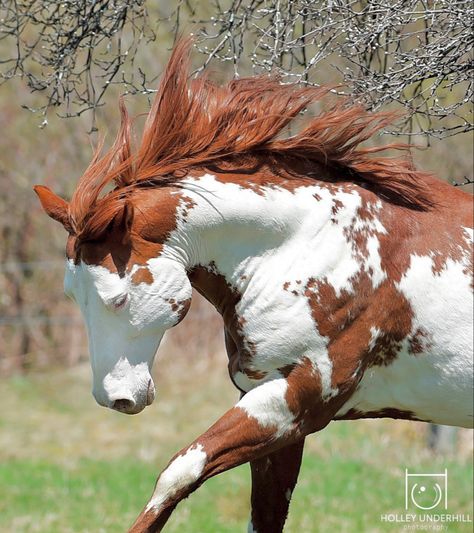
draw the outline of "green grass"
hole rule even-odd
[[[221,373],[203,368],[189,376],[178,363],[160,368],[168,378],[157,379],[161,392],[156,404],[139,416],[128,417],[97,407],[90,397],[88,371],[82,368],[8,380],[0,383],[3,408],[0,414],[0,532],[124,532],[133,521],[151,494],[156,476],[174,453],[200,433],[235,400],[236,395]],[[403,531],[403,525],[382,523],[379,515],[389,513],[404,514],[404,468],[425,473],[448,469],[448,513],[472,514],[472,433],[465,431],[459,433],[457,446],[452,456],[434,456],[425,449],[425,424],[385,421],[335,422],[319,434],[308,438],[300,479],[291,505],[286,531],[290,533]],[[171,533],[229,533],[246,531],[250,490],[248,465],[244,465],[210,480],[177,508],[165,530]],[[472,524],[451,524],[447,531],[457,532],[472,531]]]

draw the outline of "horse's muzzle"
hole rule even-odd
[[[109,388],[105,387],[99,391],[94,391],[93,394],[97,402],[103,406],[125,414],[136,414],[140,412],[154,401],[155,397],[155,387],[151,376],[146,382],[146,387],[134,386],[128,386],[129,384],[114,382],[113,387],[109,380]]]

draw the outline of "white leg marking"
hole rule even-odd
[[[265,427],[276,427],[275,437],[279,437],[285,434],[290,428],[294,421],[295,416],[288,407],[285,396],[288,386],[287,380],[282,378],[267,382],[257,387],[249,392],[238,402],[236,406],[244,410],[248,416],[256,419],[260,426]]]
[[[254,528],[252,520],[250,520],[248,524],[248,528],[247,533],[259,533]]]
[[[205,465],[207,457],[200,443],[187,450],[185,454],[177,457],[162,473],[159,478],[152,498],[146,507],[146,511],[152,510],[157,512],[162,504],[169,498],[175,495],[178,491],[187,487],[197,480],[201,475]]]

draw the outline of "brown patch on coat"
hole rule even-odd
[[[187,313],[190,307],[191,303],[191,298],[185,299],[187,300],[177,301],[173,298],[170,298],[166,300],[168,304],[170,304],[172,311],[178,314],[178,321],[175,325],[179,324]]]
[[[376,230],[373,226],[376,220],[380,222],[378,214],[380,209],[377,203],[377,198],[369,192],[361,189],[358,192],[361,198],[361,205],[357,208],[350,225],[344,228],[343,232],[349,245],[351,246],[353,256],[360,261],[367,259],[369,255],[368,246],[368,241],[370,237],[376,237],[380,242],[380,237],[383,233]]]
[[[225,330],[225,343],[229,362],[228,366],[231,379],[235,383],[233,376],[239,372],[245,374],[249,379],[260,380],[267,375],[265,371],[255,368],[253,364],[256,354],[255,344],[244,334],[245,318],[237,314],[236,307],[241,297],[239,292],[228,284],[224,276],[219,273],[216,264],[212,262],[208,265],[195,267],[188,273],[192,286],[214,306],[223,318]]]
[[[180,208],[181,206],[180,214],[182,218],[183,222],[187,222],[188,216],[190,211],[197,205],[195,201],[191,198],[189,196],[183,195],[181,199]]]
[[[399,345],[410,333],[413,313],[407,299],[387,280],[374,289],[370,276],[362,269],[351,281],[352,290],[342,290],[338,296],[332,285],[325,280],[310,279],[305,288],[304,294],[309,303],[313,319],[320,335],[328,338],[328,353],[333,365],[332,380],[332,387],[344,390],[347,385],[352,387],[355,372],[359,380],[367,366],[389,364],[397,356]],[[372,339],[373,328],[377,328],[381,333],[376,339]]]
[[[408,342],[409,342],[408,347],[409,353],[414,355],[418,355],[423,353],[429,351],[431,344],[428,332],[423,328],[420,327],[409,337]]]
[[[303,357],[289,372],[286,378],[288,386],[285,396],[288,407],[295,417],[292,432],[298,438],[322,429],[327,425],[352,394],[357,384],[357,377],[351,377],[340,387],[337,395],[329,398],[324,398],[320,373],[309,358]]]
[[[169,188],[150,191],[137,190],[127,200],[134,206],[134,215],[129,233],[125,234],[123,228],[112,224],[107,231],[99,234],[94,238],[84,241],[80,237],[70,236],[68,240],[66,250],[68,258],[77,262],[82,261],[87,264],[103,266],[112,272],[116,272],[122,276],[131,270],[134,265],[146,266],[149,259],[159,257],[162,251],[163,244],[177,227],[177,210],[181,196],[179,190],[175,188]],[[141,272],[138,276],[147,276],[145,272]]]
[[[131,278],[131,280],[132,284],[137,285],[143,283],[147,284],[149,285],[153,283],[154,279],[152,274],[149,269],[145,267],[141,267],[135,271]]]
[[[239,337],[240,342],[239,345],[239,369],[251,379],[258,380],[262,379],[268,374],[265,372],[255,368],[253,364],[257,354],[256,344],[250,340],[245,334],[244,327],[246,323],[246,319],[239,315],[237,321],[238,328],[236,331]]]
[[[297,365],[299,363],[295,362],[284,366],[277,369],[280,374],[284,377],[287,378]]]
[[[339,211],[344,205],[342,201],[338,199],[333,199],[332,202],[331,212],[332,214],[331,222],[335,224],[338,224],[338,220],[337,220],[336,216]]]
[[[242,371],[249,379],[254,380],[261,380],[267,376],[267,372],[250,368],[248,367],[244,367]],[[242,362],[245,363],[245,361]]]
[[[375,342],[373,347],[370,351],[372,357],[370,361],[367,365],[368,367],[379,366],[390,366],[398,356],[402,347],[402,343],[403,339],[399,339],[401,335],[392,336],[382,332]]]
[[[180,307],[179,305],[174,298],[171,298],[166,300],[171,306],[172,311],[174,312],[178,311],[179,307]]]
[[[395,408],[386,408],[378,410],[365,412],[352,408],[345,413],[345,414],[334,417],[334,420],[354,420],[368,418],[388,418],[430,422],[427,420],[423,420],[417,417],[417,415],[411,411],[407,410],[402,410]]]
[[[338,199],[333,199],[332,202],[332,206],[331,211],[333,216],[336,216],[339,211],[344,205],[342,201]]]
[[[177,311],[178,313],[178,321],[176,325],[180,323],[184,318],[188,311],[191,305],[191,298],[187,299],[179,302]]]

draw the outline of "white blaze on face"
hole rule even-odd
[[[181,315],[179,307],[175,302],[185,302],[191,298],[191,287],[183,267],[176,261],[161,257],[150,259],[145,266],[134,266],[130,272],[121,277],[101,266],[80,263],[76,265],[71,261],[67,262],[65,280],[65,292],[75,300],[80,307],[87,328],[93,376],[93,393],[99,403],[106,406],[132,413],[140,411],[154,399],[154,387],[150,372],[156,350],[165,331],[179,322]],[[152,283],[132,283],[133,274],[140,268],[148,268],[152,278]],[[124,400],[121,405],[117,400]]]

